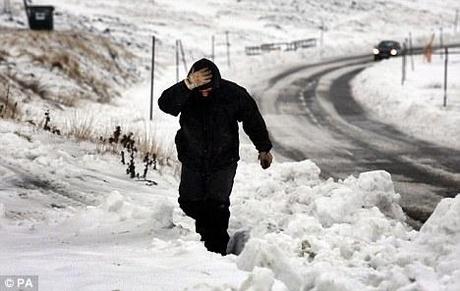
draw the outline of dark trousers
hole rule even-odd
[[[232,189],[237,165],[235,164],[228,168],[211,172],[197,171],[182,165],[181,180],[179,188],[179,203],[185,214],[195,219],[196,232],[200,234],[206,248],[210,251],[225,255],[229,236],[227,232],[230,214],[229,208],[230,204],[230,196]]]

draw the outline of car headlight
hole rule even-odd
[[[379,54],[379,50],[376,48],[373,49],[373,54],[376,54],[374,55]]]
[[[390,52],[391,55],[394,56],[398,54],[396,53],[398,53],[396,49],[392,49]]]

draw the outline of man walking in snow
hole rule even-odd
[[[182,164],[181,179],[179,189],[179,203],[184,212],[195,220],[196,231],[201,235],[201,239],[208,250],[225,255],[229,238],[227,231],[230,214],[229,210],[231,193],[239,155],[239,145],[238,122],[242,122],[244,130],[258,150],[260,163],[263,169],[269,168],[272,161],[270,151],[272,147],[266,126],[255,102],[245,89],[232,82],[221,78],[220,72],[214,63],[206,59],[201,59],[193,65],[186,79],[165,90],[157,102],[161,110],[174,116],[180,115],[180,128],[176,134],[175,141],[179,160]]]

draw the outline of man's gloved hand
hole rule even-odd
[[[185,80],[184,80],[186,85],[189,90],[193,90],[193,89],[211,82],[212,78],[212,74],[210,70],[208,68],[204,68],[197,71],[192,70]]]
[[[260,162],[261,167],[264,169],[265,169],[269,168],[272,162],[273,158],[270,152],[260,152],[258,158]]]

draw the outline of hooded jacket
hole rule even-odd
[[[192,90],[187,89],[184,80],[165,90],[158,101],[159,109],[174,116],[180,115],[180,128],[176,134],[175,141],[179,160],[186,166],[201,171],[212,171],[226,168],[235,164],[239,159],[239,143],[238,122],[242,122],[244,131],[249,137],[259,152],[268,152],[272,147],[267,128],[254,100],[244,88],[232,82],[221,78],[220,72],[214,63],[206,59],[201,59],[193,65],[191,70],[199,70],[206,67],[212,71],[212,79],[210,83]],[[213,87],[210,96],[202,97],[198,90],[209,86]]]

